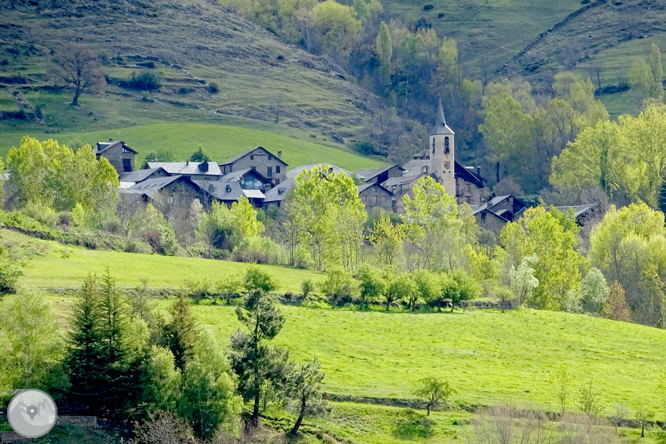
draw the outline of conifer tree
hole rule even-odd
[[[327,403],[322,397],[322,382],[326,376],[321,370],[321,366],[316,357],[301,366],[299,370],[294,373],[292,377],[292,383],[290,387],[290,393],[294,403],[294,409],[299,415],[295,424],[289,434],[296,435],[306,414],[310,416],[320,414],[326,411]]]
[[[200,338],[200,330],[198,325],[191,313],[189,302],[182,293],[172,307],[172,318],[171,322],[164,326],[163,338],[164,342],[162,345],[170,349],[173,354],[176,368],[184,372],[187,362],[192,359],[195,353],[197,344]]]
[[[239,377],[239,390],[245,401],[253,400],[254,404],[251,424],[255,427],[259,425],[259,411],[262,392],[261,388],[264,381],[270,381],[277,387],[284,386],[289,370],[288,358],[289,354],[287,350],[271,347],[265,343],[275,338],[280,332],[285,322],[285,318],[276,307],[271,296],[259,287],[251,290],[236,311],[238,318],[245,327],[245,331],[240,329],[231,337],[230,361],[231,367]]]
[[[105,391],[105,379],[104,374],[105,360],[101,341],[99,304],[100,300],[98,285],[94,277],[90,274],[82,285],[77,302],[74,307],[74,311],[69,338],[69,345],[65,365],[70,381],[71,387],[68,394],[70,400],[87,405],[89,414],[100,411],[100,402]]]

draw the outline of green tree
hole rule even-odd
[[[456,282],[456,291],[452,293],[452,311],[454,305],[460,306],[461,301],[468,300],[472,300],[477,298],[482,294],[483,289],[480,283],[470,276],[462,269],[457,269],[450,272],[451,278]]]
[[[406,193],[403,197],[404,214],[402,216],[407,237],[416,252],[416,267],[436,270],[442,267],[450,269],[456,267],[455,252],[446,244],[460,238],[459,231],[462,225],[461,221],[457,219],[457,205],[456,200],[445,192],[444,187],[428,176],[420,179],[413,188],[413,198]]]
[[[610,287],[610,292],[602,313],[602,316],[606,318],[618,321],[629,322],[632,320],[631,311],[627,303],[624,290],[619,282],[615,281]]]
[[[336,267],[328,271],[327,277],[320,285],[321,290],[329,299],[332,306],[334,307],[341,303],[353,302],[358,294],[359,288],[359,283],[352,275],[349,271]]]
[[[365,263],[359,269],[356,275],[356,278],[359,283],[359,294],[362,307],[366,307],[368,303],[381,300],[386,290],[386,282],[381,275],[378,270],[374,269]]]
[[[378,56],[381,65],[380,72],[383,84],[389,86],[391,73],[391,61],[393,54],[393,47],[391,35],[387,24],[382,21],[375,43],[375,50]]]
[[[656,99],[659,103],[663,103],[664,94],[663,83],[663,69],[659,47],[654,43],[652,43],[651,48],[650,63],[649,94],[651,98]]]
[[[236,384],[230,373],[229,365],[224,356],[218,353],[219,347],[210,334],[202,334],[195,355],[188,363],[182,375],[182,394],[178,406],[178,411],[182,417],[188,419],[197,437],[205,441],[211,441],[219,430],[223,429],[229,432],[238,432],[238,416],[241,412],[242,406],[242,399],[236,395]]]
[[[509,279],[511,288],[516,297],[516,305],[521,306],[525,303],[530,300],[534,289],[538,287],[539,283],[538,279],[534,277],[535,270],[530,266],[538,261],[538,257],[534,256],[523,258],[518,267],[512,266],[509,275]]]
[[[408,300],[408,304],[411,310],[414,312],[417,301],[421,299],[428,303],[431,303],[437,299],[441,293],[440,281],[439,277],[434,273],[424,269],[420,269],[412,272],[412,278],[417,286],[417,292]]]
[[[396,276],[389,281],[387,289],[384,296],[384,301],[386,305],[386,311],[390,311],[390,305],[395,302],[407,301],[414,297],[418,290],[418,287],[408,273],[403,273]]]
[[[191,313],[190,306],[190,301],[181,293],[171,309],[171,318],[170,322],[163,326],[162,341],[162,345],[170,350],[174,358],[175,367],[180,371],[184,371],[189,361],[193,359],[196,351],[196,347],[200,339],[201,331],[197,322]]]
[[[640,87],[648,89],[651,85],[651,78],[652,74],[649,66],[643,57],[637,57],[632,64],[629,73],[629,80],[632,87]]]
[[[388,213],[382,211],[378,220],[374,222],[369,238],[371,245],[373,245],[378,262],[383,265],[394,265],[398,260],[402,250],[402,245],[404,237],[404,231],[402,225],[398,224],[393,224]]]
[[[23,275],[23,263],[11,257],[8,250],[3,246],[0,245],[0,296],[16,292],[17,290],[18,279]]]
[[[417,387],[412,393],[426,404],[427,414],[429,416],[432,409],[435,409],[446,404],[451,395],[455,393],[455,390],[450,386],[448,381],[439,379],[433,376],[429,376],[420,380]]]
[[[534,276],[540,284],[534,289],[534,295],[531,302],[533,306],[545,309],[559,309],[568,290],[578,289],[580,280],[580,268],[585,259],[577,250],[577,233],[579,229],[571,213],[562,213],[552,206],[548,211],[542,207],[535,207],[527,210],[519,220],[507,224],[501,232],[500,239],[506,252],[504,260],[506,269],[519,266],[523,258],[535,255],[540,260],[532,265],[535,271]]]
[[[300,242],[309,246],[318,269],[340,266],[352,271],[359,265],[361,248],[363,241],[363,226],[368,216],[358,195],[358,189],[352,178],[343,172],[330,172],[327,165],[320,165],[302,171],[295,179],[294,194],[288,208],[288,218],[296,228]]]
[[[278,284],[274,277],[257,266],[251,265],[246,268],[242,278],[242,285],[248,293],[256,292],[269,293],[276,290],[278,288]]]
[[[351,7],[338,3],[334,0],[326,0],[316,4],[310,13],[310,18],[313,28],[318,34],[323,46],[323,49],[331,55],[335,56],[339,54],[345,56],[350,52],[353,46],[360,37],[361,25],[361,21],[356,18],[356,11]]]
[[[44,294],[34,291],[4,297],[0,310],[0,388],[7,390],[14,389],[40,388],[45,390],[62,389],[65,383],[60,364],[63,355],[62,350],[63,342],[53,309]]]
[[[602,273],[599,269],[593,267],[588,272],[581,282],[580,287],[582,295],[582,307],[585,312],[598,316],[601,314],[609,296],[610,290]]]
[[[263,385],[265,381],[270,381],[278,387],[284,386],[289,370],[288,360],[289,354],[286,350],[269,346],[266,342],[275,338],[280,332],[286,319],[275,306],[273,299],[266,293],[259,289],[249,293],[235,311],[239,320],[246,330],[239,329],[231,338],[231,346],[229,352],[231,367],[238,376],[239,381],[238,389],[245,401],[253,400],[253,411],[250,423],[255,427],[259,425],[259,412]]]
[[[191,163],[192,162],[210,162],[211,158],[209,154],[205,151],[201,145],[200,145],[197,151],[194,152],[190,158]]]
[[[182,374],[180,368],[174,367],[174,354],[168,349],[153,344],[150,350],[148,357],[145,363],[143,388],[144,386],[144,400],[147,412],[150,413],[161,411],[174,412],[181,395]]]
[[[327,407],[327,401],[321,398],[323,390],[322,385],[325,376],[321,369],[321,365],[316,357],[300,366],[290,377],[289,393],[292,400],[292,407],[298,415],[296,422],[290,432],[291,435],[296,435],[300,427],[305,416],[312,416],[320,414],[326,411]]]
[[[581,385],[575,403],[578,408],[584,413],[591,417],[599,416],[604,410],[606,405],[602,393],[595,383],[594,378],[590,377]]]
[[[555,388],[558,401],[560,404],[562,415],[565,411],[570,400],[571,392],[571,387],[574,380],[566,364],[562,364],[559,368],[552,373],[549,378],[549,383]]]

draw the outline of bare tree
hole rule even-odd
[[[57,51],[53,59],[53,65],[49,72],[51,76],[56,78],[57,80],[74,89],[73,99],[71,103],[72,106],[78,106],[78,100],[80,95],[86,91],[93,91],[102,89],[105,83],[104,77],[100,69],[101,65],[97,54],[89,48],[79,44],[70,43],[64,45],[61,49]]]

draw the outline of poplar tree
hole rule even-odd
[[[655,44],[653,42],[651,46],[650,67],[650,72],[651,72],[649,88],[649,93],[650,97],[657,100],[661,103],[664,97],[663,80],[663,70],[660,51],[659,47]]]
[[[381,66],[380,71],[384,85],[388,85],[390,82],[391,68],[391,61],[393,53],[393,49],[392,40],[388,26],[386,23],[382,22],[376,39],[375,47]]]

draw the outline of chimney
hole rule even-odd
[[[481,175],[481,167],[479,166],[477,166],[477,175],[480,179]]]
[[[201,162],[198,167],[200,171],[207,172],[209,168],[208,162]]]
[[[113,142],[113,138],[109,138],[109,142]]]
[[[278,158],[279,159],[281,160],[282,152],[283,151],[279,151],[277,152]]]

